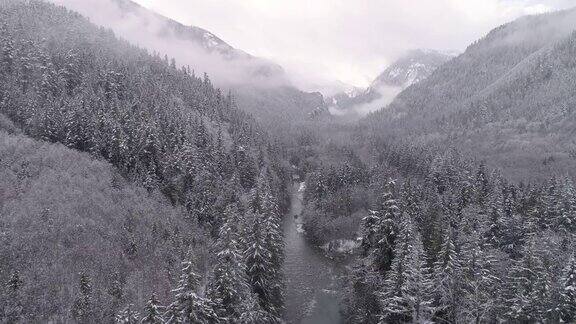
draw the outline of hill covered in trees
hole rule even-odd
[[[86,0],[82,1],[66,0],[49,0],[52,2],[64,4],[69,9],[78,11],[95,23],[111,29],[124,39],[133,44],[138,44],[152,52],[156,52],[175,58],[177,65],[190,66],[191,70],[201,73],[208,73],[216,86],[232,93],[238,108],[250,114],[274,136],[279,128],[285,133],[290,132],[290,128],[293,124],[307,121],[318,108],[325,108],[322,96],[318,93],[309,93],[296,88],[282,68],[278,65],[265,59],[253,56],[239,49],[233,47],[211,32],[196,26],[185,25],[141,6],[129,0]],[[284,133],[276,137],[284,140]]]
[[[533,177],[545,178],[553,173],[572,172],[574,168],[573,115],[573,86],[576,75],[574,71],[574,46],[576,39],[573,33],[576,27],[576,11],[570,10],[535,16],[528,16],[495,29],[482,39],[473,44],[462,54],[436,70],[429,78],[409,88],[398,96],[392,104],[369,116],[362,123],[365,136],[389,140],[393,138],[415,145],[447,147],[452,146],[485,159],[489,165],[502,168],[506,174],[518,180]]]
[[[321,244],[342,238],[361,242],[350,272],[344,283],[345,317],[350,323],[412,323],[573,322],[576,315],[574,287],[575,269],[576,219],[573,159],[570,153],[573,142],[572,85],[576,77],[573,72],[574,10],[537,16],[530,16],[500,27],[469,47],[465,53],[443,65],[428,78],[404,90],[390,106],[366,117],[348,139],[337,141],[330,137],[303,134],[305,146],[299,153],[301,164],[307,167],[304,226],[310,238]]]
[[[3,0],[0,5],[0,112],[4,115],[1,124],[12,131],[21,130],[21,135],[0,134],[3,144],[2,228],[3,260],[0,266],[0,279],[10,287],[3,291],[1,321],[46,321],[111,322],[137,318],[135,310],[154,318],[161,316],[172,321],[215,322],[241,317],[243,322],[277,322],[282,314],[283,281],[279,270],[282,262],[282,242],[278,232],[279,214],[285,205],[285,185],[288,177],[280,152],[250,116],[236,108],[233,98],[214,88],[207,75],[198,78],[188,68],[178,68],[173,60],[153,55],[116,38],[111,31],[97,27],[81,16],[64,8],[38,1]]]

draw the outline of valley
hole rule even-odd
[[[91,2],[0,0],[0,285],[0,323],[192,323],[196,324],[365,323],[568,323],[576,321],[576,108],[576,8],[520,17],[493,29],[457,55],[434,50],[396,49],[367,88],[356,87],[329,94],[298,88],[289,69],[234,47],[207,29],[181,23],[129,0],[104,0],[97,11]]]

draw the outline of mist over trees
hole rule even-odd
[[[490,166],[500,168],[516,182],[536,176],[541,181],[554,174],[570,173],[574,177],[574,147],[572,130],[574,120],[572,87],[575,74],[573,63],[575,38],[574,34],[576,11],[567,10],[553,13],[525,17],[497,28],[471,46],[462,54],[436,70],[430,77],[401,93],[391,105],[365,118],[361,123],[365,138],[392,142],[404,141],[425,147],[436,146],[442,149],[453,146],[474,156],[482,156]]]
[[[284,293],[291,283],[285,281],[285,243],[281,226],[291,199],[300,199],[286,189],[301,180],[303,211],[298,217],[309,244],[321,246],[334,261],[347,260],[340,292],[343,320],[352,323],[490,323],[497,322],[548,323],[576,322],[576,188],[574,183],[573,96],[576,39],[574,10],[523,18],[498,28],[422,80],[403,91],[391,105],[352,125],[329,114],[321,94],[308,94],[291,87],[262,89],[247,85],[225,94],[215,87],[207,74],[200,76],[170,58],[148,53],[64,8],[36,0],[0,0],[0,285],[0,323],[281,323],[287,318]],[[343,257],[333,251],[334,242],[346,242],[350,248]]]

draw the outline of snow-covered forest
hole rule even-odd
[[[204,43],[208,34],[238,73],[246,73],[245,83],[214,82],[199,62],[177,61],[170,52],[148,47],[65,7],[41,0],[0,0],[0,323],[398,323],[576,323],[576,145],[574,141],[576,60],[576,13],[574,9],[520,18],[497,28],[456,56],[425,50],[412,51],[380,73],[367,89],[327,96],[275,80],[285,73],[279,66],[238,51],[207,31],[182,25],[152,12],[148,17],[167,22],[162,35],[178,32],[179,49],[200,37],[207,55],[224,55]],[[378,110],[360,118],[358,104],[376,106],[385,95],[377,91],[394,75],[398,94]],[[113,0],[123,10],[142,13],[146,10],[127,0]]]

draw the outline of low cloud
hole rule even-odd
[[[540,13],[574,6],[573,0],[484,0],[480,1],[460,0],[363,0],[359,1],[341,0],[299,0],[281,1],[257,0],[134,0],[152,10],[186,24],[204,28],[224,39],[228,43],[251,54],[277,62],[285,68],[288,74],[278,79],[250,80],[265,85],[283,84],[288,81],[306,91],[319,91],[330,94],[352,85],[364,88],[388,65],[408,50],[416,48],[431,48],[460,51],[495,27],[523,15]],[[115,0],[48,0],[68,7],[88,17],[97,24],[109,27],[122,37],[145,48],[176,58],[178,63],[190,65],[198,73],[207,72],[217,82],[234,84],[247,82],[247,71],[258,69],[251,60],[230,62],[226,57],[210,54],[186,41],[164,34],[158,38],[158,31],[162,29],[161,21],[154,15],[140,14],[121,15]]]
[[[203,27],[217,34],[234,46],[257,56],[269,58],[285,67],[294,82],[307,90],[322,90],[334,87],[336,81],[364,88],[388,65],[408,50],[416,48],[430,48],[461,51],[468,45],[483,36],[492,29],[520,16],[560,9],[575,5],[574,0],[360,0],[293,0],[287,1],[251,0],[136,0],[142,4],[185,23]]]
[[[355,120],[365,116],[370,113],[378,110],[384,108],[390,104],[403,89],[402,87],[382,86],[375,90],[381,96],[378,99],[365,103],[355,105],[344,109],[340,109],[334,106],[330,107],[329,108],[330,113],[336,116],[344,117],[351,120]]]
[[[165,18],[145,9],[135,6],[129,10],[122,9],[116,0],[48,0],[56,4],[64,6],[85,16],[92,22],[100,26],[112,29],[116,35],[128,41],[133,44],[164,56],[165,55],[176,60],[177,64],[181,66],[190,66],[198,76],[206,72],[214,82],[221,86],[231,86],[248,83],[261,86],[274,86],[288,83],[282,73],[272,76],[259,75],[256,71],[267,63],[263,60],[254,59],[245,54],[238,52],[239,57],[233,58],[217,51],[210,51],[201,45],[176,34],[173,28],[168,25]]]

